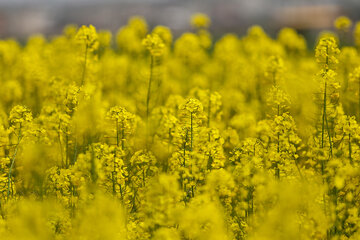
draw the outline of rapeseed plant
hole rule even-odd
[[[190,22],[193,30],[175,38],[167,26],[156,26],[151,31],[143,17],[133,17],[113,38],[110,32],[98,30],[91,26],[67,26],[61,35],[48,39],[40,35],[33,36],[23,45],[14,40],[0,40],[0,84],[3,89],[0,99],[0,239],[140,239],[171,240],[194,239],[358,239],[360,235],[359,209],[360,205],[360,126],[360,70],[359,65],[360,25],[356,22],[353,34],[354,46],[350,42],[351,20],[343,16],[334,22],[337,33],[321,32],[314,52],[309,50],[304,37],[291,28],[282,28],[274,40],[259,26],[251,26],[245,36],[227,34],[217,40],[211,36],[209,16],[195,13]]]

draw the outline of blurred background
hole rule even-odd
[[[191,15],[196,12],[202,12],[208,14],[212,20],[211,31],[216,38],[226,32],[233,32],[241,35],[245,33],[249,26],[256,24],[261,25],[270,35],[275,36],[278,30],[285,26],[293,27],[306,36],[308,41],[312,41],[320,30],[331,30],[335,17],[345,15],[356,21],[360,19],[360,0],[0,0],[0,38],[14,37],[22,41],[32,34],[39,33],[49,36],[60,34],[64,26],[71,23],[79,25],[86,24],[92,24],[97,28],[110,30],[114,33],[125,24],[130,16],[140,15],[145,17],[150,27],[161,24],[170,27],[176,36],[190,29],[189,20]]]

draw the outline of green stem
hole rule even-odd
[[[113,193],[114,197],[116,193],[116,172],[117,174],[116,169],[116,157],[117,153],[116,148],[114,152],[113,165],[112,179],[113,185]],[[118,147],[118,143],[117,141],[117,145]]]
[[[332,156],[332,151],[333,153],[332,147],[333,149],[332,144],[332,139],[330,130],[328,122],[327,116],[325,115],[326,126],[328,135],[329,142],[330,152],[330,156]]]
[[[120,192],[122,202],[123,200],[123,192],[121,184],[119,184]]]
[[[211,114],[211,92],[209,92],[208,107],[208,119],[207,123],[209,129],[210,128]]]
[[[143,186],[145,187],[145,170],[143,166],[142,172],[142,176],[143,180],[142,178],[143,182]]]
[[[61,162],[62,166],[66,165],[66,163],[64,163],[63,151],[63,147],[62,144],[60,131],[61,127],[60,122],[59,124],[59,128],[58,135],[59,145],[61,157]]]
[[[321,148],[324,148],[324,138],[325,126],[326,110],[326,89],[327,85],[326,81],[325,81],[323,103],[323,110],[322,121],[322,125],[321,142]],[[321,160],[321,169],[322,175],[324,175],[325,165],[324,160]]]
[[[351,133],[348,134],[349,142],[349,158],[351,165],[352,163],[352,155],[351,140]],[[350,121],[349,119],[349,121],[349,129],[351,124]]]
[[[68,131],[68,127],[66,127],[66,133],[65,131],[66,137],[65,136],[66,140],[66,142],[65,146],[66,144],[65,148],[66,146],[65,152],[66,156],[65,157],[65,164],[67,169],[69,165],[69,138]]]
[[[116,144],[118,148],[119,146],[119,128],[118,119],[116,119]]]
[[[115,175],[116,171],[115,173],[115,160],[114,162],[114,171],[112,173],[112,177],[113,187],[112,185],[113,191],[113,192],[114,197],[116,193],[115,182],[116,182]]]
[[[86,73],[87,62],[88,54],[88,44],[86,43],[85,51],[84,64],[83,68],[82,77],[81,85],[84,85]]]
[[[149,123],[150,105],[151,87],[153,76],[154,56],[151,56],[150,65],[150,70],[148,86],[146,104],[146,146],[147,150],[149,147],[149,143],[150,129]]]
[[[155,57],[151,56],[150,67],[150,72],[148,88],[147,94],[146,109],[146,118],[148,122],[149,112],[150,99],[151,91],[151,85],[153,76],[153,72],[154,58]]]
[[[123,151],[125,148],[125,137],[124,126],[124,122],[122,122],[121,133],[121,145]]]
[[[321,144],[321,148],[324,148],[324,138],[325,126],[326,110],[326,92],[327,84],[325,80],[324,92],[323,99],[323,107],[322,124],[322,129]]]
[[[77,140],[75,137],[74,155],[73,158],[73,162],[70,164],[74,164],[76,162],[77,158]]]
[[[15,160],[18,150],[20,142],[22,138],[21,128],[21,124],[20,126],[18,138],[18,141],[16,145],[15,151],[12,157],[11,164],[9,169],[8,178],[8,183],[7,196],[7,200],[9,200],[10,193],[11,177],[12,170],[14,166]]]
[[[191,143],[190,148],[191,153],[193,149],[193,114],[191,111],[190,116],[190,122],[191,126],[190,124],[191,129],[190,127],[191,132],[191,136],[189,137],[191,137],[190,142]]]

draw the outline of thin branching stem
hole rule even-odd
[[[89,47],[87,43],[86,44],[85,49],[84,64],[82,74],[82,78],[81,85],[84,85],[85,81],[86,73],[87,64],[88,54],[88,47]]]
[[[15,160],[19,147],[20,143],[22,139],[21,125],[20,124],[19,132],[17,140],[17,142],[14,153],[11,159],[11,163],[8,174],[8,181],[7,196],[7,200],[9,200],[10,194],[10,186],[12,185],[11,182],[11,178],[12,170],[14,166]]]
[[[348,139],[349,143],[348,141],[349,153],[349,160],[352,165],[352,155],[351,140],[351,135],[350,131],[348,135]],[[350,119],[349,121],[349,130],[351,126],[351,124]]]
[[[190,142],[190,150],[192,153],[193,149],[193,114],[191,111],[190,116],[190,139],[191,137]]]
[[[150,109],[149,110],[150,106],[151,89],[151,87],[153,76],[154,59],[153,55],[152,57],[151,55],[150,62],[150,72],[148,86],[147,94],[146,107],[146,117],[147,121],[148,121]]]

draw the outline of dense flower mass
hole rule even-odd
[[[205,14],[197,14],[190,20],[194,30],[175,38],[168,27],[158,25],[151,31],[143,17],[133,17],[113,38],[110,32],[97,30],[92,26],[67,26],[62,35],[47,39],[39,35],[31,37],[22,45],[14,40],[0,40],[0,174],[0,239],[93,239],[213,240],[360,239],[360,234],[360,77],[360,23],[356,23],[352,34],[350,19],[343,17],[334,22],[337,33],[327,33],[320,36],[314,50],[308,50],[304,37],[291,28],[280,29],[276,39],[271,38],[260,26],[252,26],[243,38],[229,33],[217,40],[209,32],[210,20]]]

